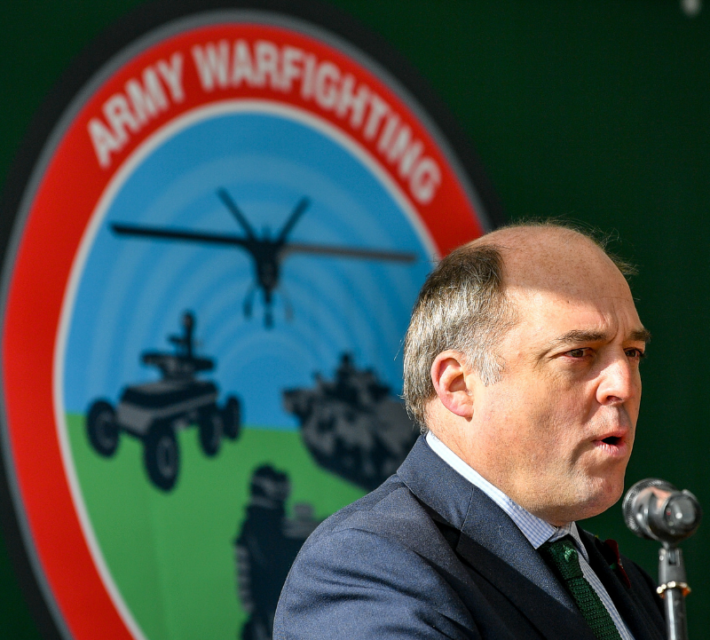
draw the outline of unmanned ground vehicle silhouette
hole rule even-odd
[[[198,437],[201,448],[206,456],[213,457],[219,452],[223,436],[235,441],[239,435],[241,424],[241,406],[237,396],[229,395],[221,409],[217,403],[219,391],[215,382],[197,379],[196,374],[213,370],[216,364],[212,358],[195,356],[193,335],[195,327],[195,315],[187,311],[182,318],[183,335],[172,335],[167,338],[175,347],[175,352],[146,351],[141,356],[141,361],[147,365],[157,367],[161,373],[161,380],[124,387],[116,409],[105,399],[96,400],[90,405],[86,423],[88,439],[96,452],[105,457],[112,457],[118,448],[121,431],[142,440],[145,467],[149,478],[161,490],[170,491],[177,481],[180,465],[180,453],[176,434],[178,430],[194,425],[198,427]]]
[[[110,226],[117,235],[203,243],[220,246],[235,247],[246,251],[253,261],[255,281],[247,293],[243,307],[245,317],[249,318],[252,314],[254,295],[257,289],[261,289],[264,308],[264,323],[267,328],[273,327],[273,313],[274,295],[279,286],[282,262],[290,254],[297,253],[405,263],[412,263],[417,259],[414,253],[290,242],[288,238],[297,223],[310,205],[310,201],[306,196],[300,200],[275,238],[272,238],[267,228],[260,237],[225,189],[218,189],[217,195],[245,232],[243,236],[119,223],[114,223]],[[292,316],[292,306],[282,289],[286,306],[287,319]]]

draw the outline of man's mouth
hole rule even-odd
[[[618,430],[610,433],[603,434],[592,442],[599,449],[612,456],[624,456],[628,450],[627,437],[627,430]]]

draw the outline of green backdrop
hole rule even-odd
[[[330,1],[385,38],[417,68],[447,105],[477,150],[510,219],[531,216],[563,216],[619,233],[618,251],[641,267],[633,286],[641,316],[654,336],[644,368],[644,396],[636,448],[627,476],[628,482],[655,475],[692,490],[709,510],[710,411],[705,400],[710,379],[704,353],[709,346],[710,304],[708,300],[710,220],[710,7],[692,19],[683,13],[677,0],[339,0]],[[133,0],[83,0],[6,2],[0,3],[0,179],[3,183],[32,117],[51,87],[82,48],[108,25],[140,2]],[[688,598],[689,633],[698,639],[710,625],[710,550],[707,546],[709,523],[684,547],[693,594]],[[0,537],[0,614],[4,637],[35,639],[41,636],[23,597],[5,544]],[[634,538],[623,526],[619,505],[585,525],[602,536],[617,538],[623,550],[656,575],[656,544]]]

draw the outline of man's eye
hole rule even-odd
[[[643,359],[645,357],[645,353],[643,350],[635,348],[625,350],[628,357],[639,360]]]
[[[568,352],[565,354],[573,358],[583,358],[586,354],[587,349],[580,348],[579,349],[575,349]]]

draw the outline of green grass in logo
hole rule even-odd
[[[317,518],[322,519],[364,494],[362,490],[317,467],[304,447],[298,432],[252,428],[245,428],[236,442],[225,440],[216,458],[207,458],[200,450],[196,428],[180,432],[181,471],[176,486],[169,494],[159,491],[149,481],[143,466],[142,446],[139,441],[124,435],[113,458],[102,458],[90,447],[86,435],[83,416],[70,414],[66,417],[76,472],[87,512],[106,565],[125,603],[148,640],[192,640],[200,638],[232,640],[241,636],[241,628],[247,617],[238,600],[235,574],[234,541],[244,519],[251,475],[259,465],[270,464],[289,475],[292,491],[288,504],[311,503]]]

